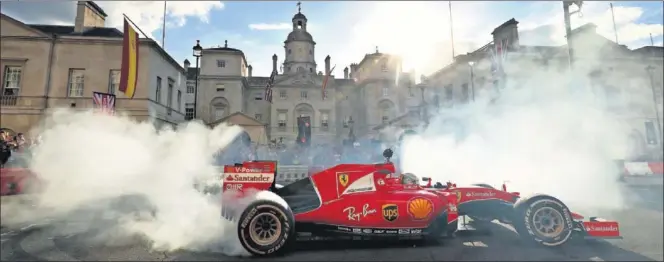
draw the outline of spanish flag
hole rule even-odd
[[[138,44],[139,36],[135,30],[129,23],[129,22],[125,16],[124,23],[124,29],[122,53],[121,76],[119,90],[124,93],[127,98],[133,98],[135,93],[138,75],[139,43]]]

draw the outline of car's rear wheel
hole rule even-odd
[[[277,203],[267,200],[261,200],[250,204],[240,216],[238,228],[238,236],[242,245],[250,254],[258,256],[264,256],[275,255],[282,252],[292,238],[294,240],[294,217],[291,210]]]
[[[564,244],[571,238],[573,231],[573,221],[570,210],[559,200],[553,197],[545,195],[538,195],[528,198],[523,198],[514,204],[515,214],[513,225],[521,237],[528,241],[538,243],[547,246],[559,246]]]

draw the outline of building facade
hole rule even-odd
[[[238,111],[264,125],[267,141],[259,141],[256,137],[252,137],[255,143],[264,144],[270,141],[288,143],[294,142],[297,135],[297,117],[310,116],[312,125],[312,144],[336,143],[347,138],[351,131],[358,136],[374,135],[373,127],[380,125],[397,116],[406,112],[409,107],[409,90],[413,83],[410,74],[401,71],[401,59],[397,56],[381,53],[376,49],[374,53],[368,54],[358,63],[351,64],[343,69],[343,77],[330,75],[324,94],[321,87],[326,73],[331,71],[331,56],[326,56],[322,69],[315,59],[316,42],[307,29],[308,18],[299,12],[292,17],[292,29],[284,41],[284,62],[279,66],[277,53],[272,56],[272,71],[277,72],[272,90],[273,98],[271,103],[265,100],[265,91],[269,76],[253,76],[252,67],[248,64],[245,54],[239,49],[231,48],[226,41],[223,47],[207,48],[203,50],[200,65],[196,117],[207,123],[214,123]],[[191,86],[195,83],[196,68],[188,68]],[[193,112],[193,102],[187,101],[187,112]],[[185,67],[191,66],[186,60]]]
[[[0,79],[2,91],[0,95],[0,127],[16,132],[30,132],[51,109],[65,107],[75,109],[87,109],[92,107],[92,92],[112,93],[116,95],[116,112],[126,114],[138,120],[149,120],[160,126],[165,124],[172,125],[185,120],[184,100],[186,81],[185,70],[153,40],[141,38],[139,42],[139,63],[137,89],[133,99],[125,98],[123,93],[119,92],[120,72],[123,34],[118,29],[103,27],[106,16],[103,10],[91,1],[78,1],[75,26],[37,25],[25,24],[1,13],[1,31],[0,67],[3,70]]]
[[[632,157],[638,157],[644,155],[661,155],[662,135],[662,89],[664,66],[664,47],[648,46],[633,50],[609,40],[596,33],[596,25],[587,24],[572,31],[572,41],[575,52],[574,72],[579,76],[578,87],[590,88],[594,96],[594,101],[602,108],[631,127]],[[514,88],[535,88],[530,81],[535,73],[540,74],[544,71],[548,74],[565,74],[569,71],[568,46],[524,46],[519,43],[518,21],[512,19],[497,27],[492,33],[494,40],[476,51],[455,57],[455,61],[427,77],[421,85],[425,91],[425,100],[436,104],[443,110],[467,103],[472,103],[474,96],[498,96],[501,89],[508,85]],[[496,43],[501,43],[506,53],[502,71],[496,70],[495,63],[491,56],[491,51],[496,49]]]

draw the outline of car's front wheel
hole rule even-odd
[[[268,200],[259,200],[249,205],[240,216],[238,228],[238,236],[242,245],[250,254],[258,256],[265,256],[274,255],[284,251],[284,249],[294,236],[294,217],[291,210],[278,203]]]
[[[515,216],[513,222],[515,228],[522,238],[547,246],[559,246],[564,244],[571,238],[573,231],[573,221],[570,210],[559,200],[553,197],[545,195],[537,195],[532,197],[520,199],[514,206]]]

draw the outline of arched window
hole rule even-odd
[[[225,98],[221,97],[217,97],[212,100],[210,104],[210,115],[211,121],[216,121],[226,116],[229,112],[229,104],[228,102]]]

